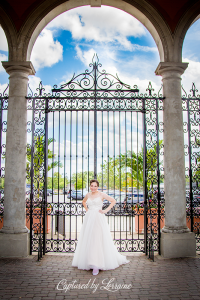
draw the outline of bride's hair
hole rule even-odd
[[[90,186],[93,182],[97,183],[98,188],[99,187],[99,183],[98,180],[94,179],[90,180]]]

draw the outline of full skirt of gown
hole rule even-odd
[[[88,270],[96,268],[98,269],[105,270],[115,269],[116,268],[123,264],[129,263],[125,256],[120,254],[115,246],[110,232],[108,223],[107,223],[105,214],[101,214],[99,211],[102,207],[103,202],[100,197],[96,197],[98,198],[92,199],[88,198],[87,202],[88,206],[88,211],[86,212],[80,233],[77,246],[73,257],[72,266],[77,267],[79,269]]]

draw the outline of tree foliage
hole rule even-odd
[[[117,156],[116,158],[108,157],[101,166],[102,172],[98,174],[98,179],[103,186],[110,189],[124,189],[134,187],[139,188],[143,188],[143,149],[137,153],[133,151],[131,152],[130,150],[123,154]],[[150,186],[156,183],[157,179],[157,157],[156,144],[151,148],[147,149],[147,155],[146,159],[148,174],[148,180],[147,184]],[[162,139],[159,142],[159,151],[161,150],[163,143]],[[161,165],[162,161],[158,163]]]
[[[64,179],[61,174],[58,172],[54,172],[53,177],[48,177],[47,180],[47,188],[50,189],[57,190],[66,188],[68,183],[69,183],[68,177],[66,175]]]
[[[87,188],[88,184],[89,181],[90,183],[90,180],[94,178],[94,172],[92,171],[86,172],[88,171],[84,171],[84,172],[73,173],[72,176],[71,180],[74,185],[75,189],[80,190]]]
[[[41,190],[43,186],[44,183],[43,178],[44,162],[45,156],[45,144],[44,137],[45,136],[41,135],[40,136],[36,136],[34,137],[33,154],[33,175],[34,173],[33,182],[34,185],[37,189],[39,195],[39,190]],[[58,167],[62,168],[62,163],[54,159],[56,159],[56,154],[54,154],[48,147],[48,154],[47,152],[48,158],[48,162],[47,171],[49,171],[53,168]],[[31,174],[31,157],[32,153],[31,149],[31,145],[27,145],[27,162],[26,166],[27,174],[27,179],[30,184]],[[48,138],[48,146],[54,141],[56,141],[52,138]]]

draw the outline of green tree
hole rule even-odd
[[[63,178],[61,174],[57,172],[55,172],[53,177],[47,177],[47,189],[52,189],[50,190],[58,189],[56,190],[60,189],[64,189],[65,186],[65,190],[69,182],[68,178],[67,177]],[[65,180],[65,185],[64,183]]]
[[[89,172],[85,171],[83,172],[73,173],[71,179],[71,180],[74,185],[75,189],[79,190],[84,189],[87,187],[88,183],[88,181],[89,181],[94,178],[94,172],[90,171]]]
[[[34,176],[33,183],[35,187],[38,191],[38,195],[39,197],[39,192],[42,188],[44,183],[43,176],[44,157],[45,151],[45,147],[44,136],[35,136],[34,139],[34,147],[33,162],[33,166]],[[56,154],[54,154],[48,147],[48,162],[47,171],[50,171],[51,169],[59,166],[61,168],[62,166],[61,162],[54,160],[56,158]],[[31,146],[27,144],[27,179],[30,184],[31,174],[30,176],[31,168]],[[48,138],[48,146],[54,141],[56,141],[52,138]]]
[[[147,183],[148,187],[154,188],[152,187],[154,186],[152,185],[157,184],[157,177],[158,179],[157,172],[157,144],[155,144],[152,148],[148,149],[147,150],[147,162],[148,178]],[[163,147],[163,140],[159,140],[159,153]],[[160,161],[159,164],[159,166],[163,165],[163,161]],[[163,179],[161,176],[161,181],[162,183]]]
[[[125,189],[132,186],[135,187],[137,186],[137,180],[141,186],[142,185],[143,177],[143,159],[141,155],[141,153],[138,159],[138,181],[137,178],[137,157],[135,153],[128,150],[127,154],[122,154],[114,159],[110,157],[108,161],[104,161],[104,163],[101,167],[103,172],[98,173],[98,178],[101,183],[103,177],[103,185],[110,189]]]
[[[4,178],[0,177],[0,189],[4,189]]]
[[[103,165],[101,165],[102,171],[98,175],[98,179],[101,183],[103,179],[103,185],[110,189],[125,189],[128,187],[136,187],[140,188],[143,187],[143,149],[137,154],[133,151],[128,150],[126,153],[119,155],[115,158],[109,157],[108,161],[104,161]],[[157,160],[156,143],[153,148],[147,149],[147,160],[148,180],[147,184],[150,186],[157,182]],[[163,142],[161,139],[159,142],[159,152],[163,146]],[[163,164],[161,160],[160,165]]]
[[[52,177],[47,177],[47,189],[52,189],[50,190],[54,189],[51,187],[53,186],[52,183]]]
[[[116,158],[114,159],[111,157],[110,156],[107,162],[105,159],[103,165],[101,165],[102,172],[99,172],[97,177],[101,187],[103,182],[103,187],[106,186],[106,188],[113,189],[119,189],[120,187],[120,178],[121,180],[121,189],[122,187],[122,183],[124,179],[124,172],[120,172],[119,160]]]
[[[53,179],[53,189],[60,190],[58,189],[63,189],[64,187],[64,179],[60,173],[56,172],[54,172]],[[65,177],[65,188],[69,182],[67,177]],[[51,187],[52,185],[52,179],[51,181]]]
[[[195,155],[193,152],[193,157],[195,157],[195,161],[196,160],[194,164],[193,165],[194,169],[193,174],[193,182],[197,182],[196,183],[199,187],[200,181],[200,157],[199,152],[195,152]],[[199,148],[200,146],[200,140],[198,139],[196,139],[195,144],[195,148]]]
[[[120,158],[118,158],[121,166],[121,168],[126,175],[125,176],[126,179],[124,184],[128,186],[126,187],[131,187],[133,184],[133,187],[137,187],[139,188],[143,186],[143,150],[141,150],[138,154],[133,151],[128,150],[126,154],[121,154]]]

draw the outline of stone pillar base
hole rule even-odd
[[[195,234],[192,232],[187,232],[185,233],[161,233],[161,255],[165,258],[173,258],[188,257],[192,257],[196,256],[196,245]]]
[[[30,253],[30,234],[28,233],[8,234],[6,233],[0,233],[0,257],[27,257]]]

